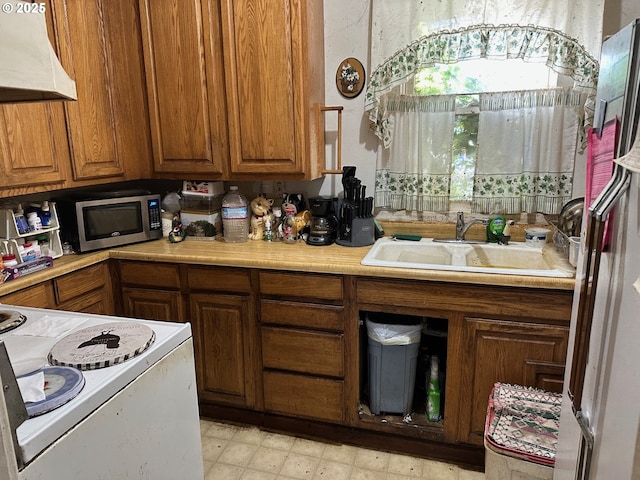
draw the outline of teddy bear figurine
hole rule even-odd
[[[250,221],[250,226],[249,239],[254,240],[262,240],[264,236],[265,222],[267,217],[272,225],[274,218],[272,211],[273,199],[267,199],[264,194],[260,194],[250,202],[250,206],[252,213]]]

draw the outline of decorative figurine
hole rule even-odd
[[[273,199],[267,199],[264,194],[260,194],[250,202],[250,206],[252,213],[250,224],[249,240],[261,240],[264,238],[265,218],[269,218],[269,223],[273,223],[273,215],[272,211]]]

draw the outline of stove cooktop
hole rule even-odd
[[[10,360],[16,375],[32,372],[48,365],[48,356],[52,348],[62,339],[80,330],[105,324],[127,322],[144,325],[152,330],[155,337],[153,342],[141,353],[120,363],[97,369],[84,371],[85,384],[83,389],[71,401],[45,414],[28,419],[17,429],[18,442],[26,464],[56,440],[175,348],[191,337],[191,328],[189,324],[141,320],[112,316],[107,316],[5,305],[0,305],[0,310],[17,311],[26,318],[21,324],[4,333],[0,333],[0,337],[5,343]]]

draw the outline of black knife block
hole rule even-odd
[[[373,217],[364,217],[362,218],[354,218],[351,222],[351,226],[350,230],[341,228],[340,236],[336,241],[337,245],[355,247],[372,245],[375,241],[375,226]],[[347,230],[348,230],[348,233],[343,233]]]

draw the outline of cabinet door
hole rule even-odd
[[[122,287],[122,294],[124,313],[127,317],[176,322],[186,322],[186,315],[183,300],[180,292],[128,287]]]
[[[296,174],[301,178],[311,179],[319,176],[317,162],[316,121],[313,105],[324,101],[323,1],[317,0],[284,0],[277,2],[266,0],[222,0],[224,45],[230,133],[231,174]]]
[[[228,162],[228,152],[221,51],[221,44],[219,20],[219,6],[217,0],[140,0],[145,65],[155,173],[207,174],[209,178],[223,173]]]
[[[114,2],[106,2],[98,0],[65,0],[61,2],[50,2],[57,27],[61,63],[76,83],[78,101],[64,103],[72,155],[73,176],[75,181],[109,177],[125,177],[125,171],[131,171],[131,178],[139,178],[144,167],[149,170],[151,156],[148,121],[145,108],[144,83],[137,0],[125,0]]]
[[[66,180],[70,156],[66,135],[62,102],[57,102],[44,103],[8,104],[0,106],[0,187],[3,196],[13,195],[63,187]]]
[[[254,406],[256,396],[255,389],[256,381],[254,370],[257,354],[251,344],[251,310],[249,297],[219,294],[191,294],[190,299],[191,317],[196,355],[196,369],[199,397],[200,401],[210,401],[250,407]]]
[[[569,331],[567,327],[466,317],[465,321],[463,375],[467,388],[467,397],[461,399],[460,414],[460,441],[482,445],[487,405],[490,393],[494,383],[499,382],[530,386],[526,383],[531,381],[530,364],[549,364],[561,367],[565,362]]]

